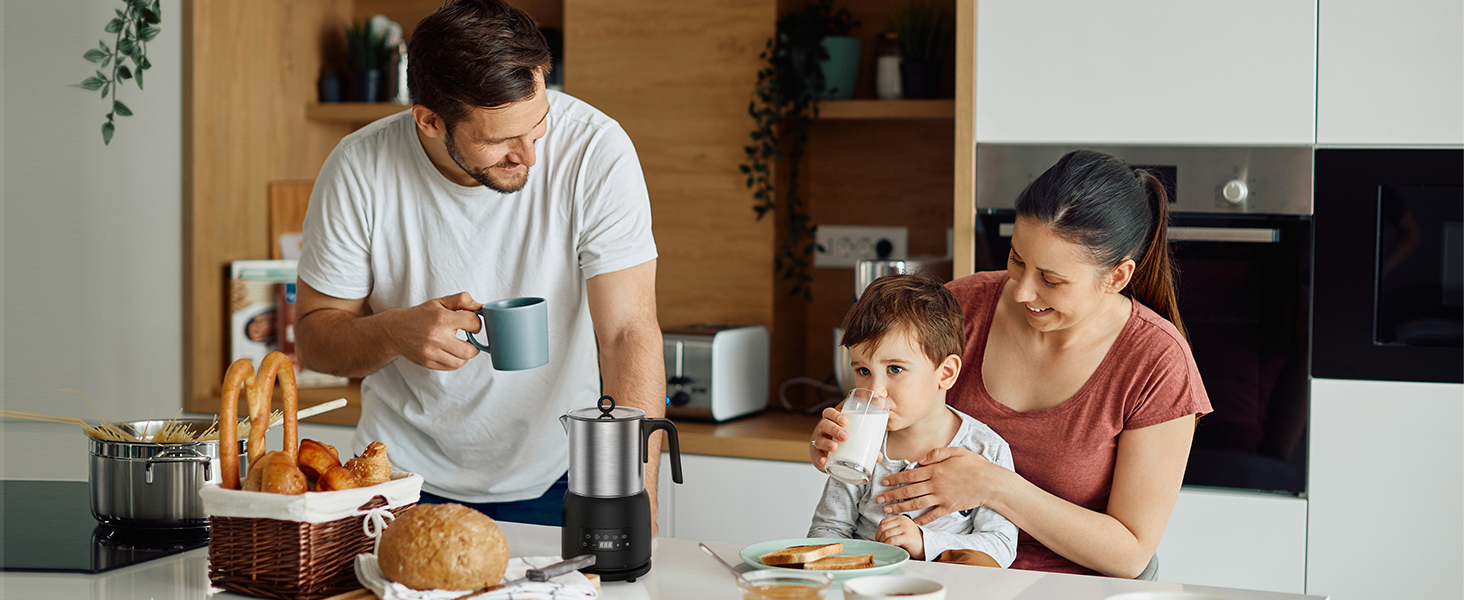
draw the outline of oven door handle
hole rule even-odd
[[[1239,242],[1246,243],[1279,243],[1281,230],[1273,228],[1215,227],[1188,227],[1170,226],[1168,230],[1169,241]],[[1014,229],[1014,225],[1010,223],[1003,223],[998,226],[998,232],[1001,237],[1010,237]]]

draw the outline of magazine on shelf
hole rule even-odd
[[[283,351],[294,363],[298,387],[305,388],[346,386],[349,382],[347,378],[324,374],[301,367],[294,353],[294,310],[296,271],[296,260],[245,260],[231,262],[229,270],[229,292],[230,362],[247,357],[257,366],[270,351]]]

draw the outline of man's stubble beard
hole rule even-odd
[[[484,169],[472,169],[466,166],[461,155],[457,149],[451,128],[449,128],[445,137],[445,144],[449,156],[460,169],[481,184],[497,192],[504,194],[509,194],[518,192],[526,185],[530,168],[525,166],[522,173],[512,179],[506,180],[494,177],[490,171],[492,167]],[[494,166],[503,167],[508,167],[518,163],[505,160]]]

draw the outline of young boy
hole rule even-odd
[[[1009,520],[987,507],[952,513],[922,527],[912,521],[925,511],[886,516],[875,497],[889,489],[878,484],[887,476],[913,467],[932,450],[945,447],[964,447],[1007,469],[1014,469],[1009,445],[987,426],[945,405],[945,397],[960,373],[964,339],[962,310],[957,299],[938,281],[919,275],[891,275],[876,280],[863,293],[844,321],[842,345],[848,347],[857,387],[872,390],[876,396],[888,396],[893,402],[884,449],[869,483],[851,486],[830,477],[808,533],[810,537],[869,539],[902,547],[916,560],[934,560],[948,550],[972,550],[985,553],[1005,569],[1015,558],[1018,528]]]

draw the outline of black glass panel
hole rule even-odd
[[[1460,207],[1464,202],[1464,151],[1452,149],[1318,149],[1315,156],[1314,298],[1312,332],[1312,376],[1317,378],[1385,381],[1464,382],[1464,347],[1460,343],[1459,283],[1464,267],[1461,263]]]
[[[98,573],[207,546],[209,530],[202,528],[177,530],[112,528],[99,524],[90,513],[90,491],[88,482],[26,481],[0,481],[0,495],[4,495],[0,529],[3,533],[2,571],[62,571]]]
[[[1464,186],[1418,186],[1386,185],[1381,187],[1378,226],[1378,253],[1376,265],[1377,308],[1375,318],[1374,343],[1389,345],[1458,347],[1464,344],[1464,260],[1464,238],[1460,234],[1464,220]]]

